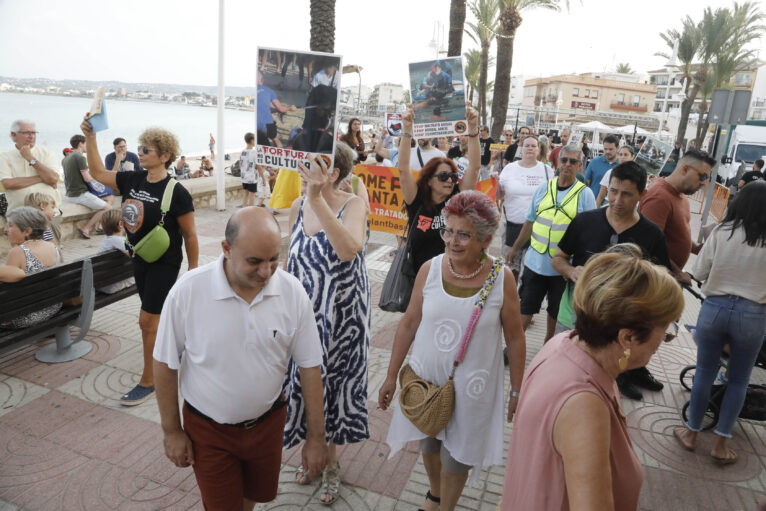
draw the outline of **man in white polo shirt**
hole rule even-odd
[[[205,509],[253,509],[255,502],[267,502],[276,498],[286,411],[281,389],[291,356],[300,368],[301,386],[306,405],[308,437],[302,452],[302,464],[312,474],[320,474],[328,461],[324,424],[323,391],[320,370],[322,352],[312,306],[301,284],[291,275],[279,268],[280,230],[276,221],[265,209],[250,207],[236,212],[227,223],[222,255],[218,260],[187,273],[172,288],[163,307],[153,356],[156,391],[164,437],[166,456],[179,467],[193,466]],[[184,400],[182,427],[177,399],[179,368],[181,394]]]

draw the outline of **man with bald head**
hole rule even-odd
[[[255,502],[267,502],[276,498],[286,413],[282,387],[290,357],[299,366],[302,392],[306,407],[308,437],[302,452],[302,464],[312,474],[320,474],[328,461],[324,425],[323,392],[320,370],[322,351],[312,307],[306,292],[296,278],[279,268],[281,232],[272,214],[262,208],[248,207],[240,210],[228,220],[222,245],[223,252],[218,260],[184,274],[170,291],[162,311],[154,353],[155,384],[167,457],[180,468],[192,465],[206,509],[253,509]],[[182,427],[178,405],[179,375],[181,395],[184,399]]]

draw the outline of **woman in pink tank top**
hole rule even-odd
[[[578,280],[573,299],[573,307],[576,314],[575,330],[560,334],[547,342],[530,364],[524,376],[508,454],[502,501],[503,511],[557,511],[561,510],[636,511],[643,476],[640,463],[632,447],[615,382],[618,374],[624,370],[646,365],[663,340],[671,340],[665,332],[670,323],[680,317],[684,304],[681,288],[666,270],[640,258],[640,249],[636,246],[617,245],[618,253],[599,254],[589,260]]]

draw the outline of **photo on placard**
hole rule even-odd
[[[386,126],[389,136],[401,136],[403,127],[402,119],[402,115],[397,113],[386,113]]]
[[[341,71],[341,56],[331,54],[270,48],[257,48],[256,126],[257,130],[256,164],[296,170],[298,162],[308,163],[309,159],[319,154],[326,155],[325,160],[331,166],[336,137]]]
[[[466,114],[464,84],[463,65],[461,57],[449,57],[409,64],[411,96],[415,114],[413,133],[415,138],[461,135],[466,133],[467,127],[465,120]]]
[[[652,137],[647,137],[633,160],[640,165],[650,174],[659,174],[669,157],[672,150],[671,145]]]

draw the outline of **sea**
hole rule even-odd
[[[179,139],[182,154],[189,156],[209,154],[208,145],[210,132],[216,137],[216,154],[223,146],[227,153],[236,152],[245,147],[244,136],[246,132],[254,132],[255,122],[255,112],[226,109],[224,116],[225,142],[221,144],[216,133],[217,127],[217,108],[170,103],[159,103],[108,99],[106,103],[109,128],[96,134],[100,153],[104,156],[113,150],[112,141],[119,136],[126,139],[129,150],[135,152],[138,145],[138,137],[145,128],[152,126],[160,126],[173,132]],[[36,145],[44,146],[60,156],[65,147],[69,147],[69,140],[72,135],[81,133],[79,126],[90,107],[91,99],[71,97],[2,92],[0,96],[0,152],[9,150],[14,146],[9,134],[11,125],[16,119],[29,119],[35,121],[38,133]]]

